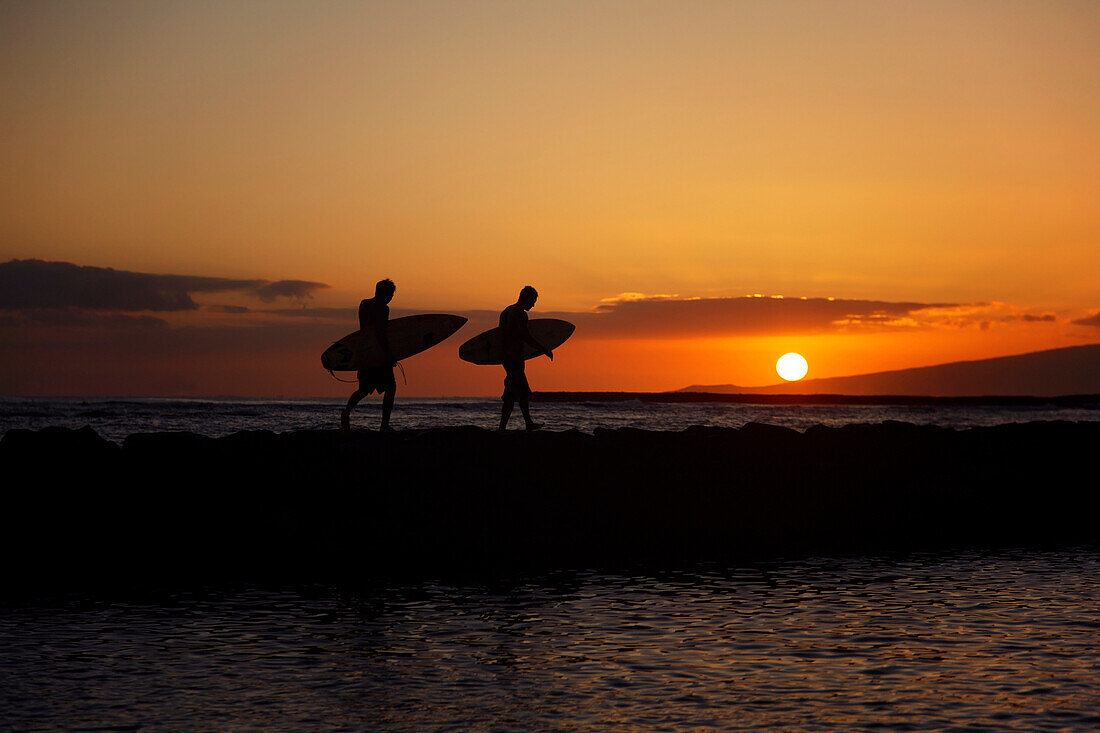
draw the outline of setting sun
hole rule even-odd
[[[785,354],[777,360],[776,367],[777,372],[784,380],[791,381],[796,381],[804,377],[808,370],[808,364],[804,357],[794,352]]]

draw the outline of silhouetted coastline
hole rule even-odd
[[[321,578],[341,574],[362,578],[405,573],[496,572],[546,568],[673,564],[704,559],[733,560],[819,552],[860,553],[960,544],[1019,544],[1094,540],[1100,500],[1091,482],[1075,478],[1094,475],[1094,450],[1100,435],[1099,422],[1036,422],[959,430],[888,422],[796,431],[752,422],[741,429],[697,427],[674,433],[632,429],[500,434],[480,428],[456,427],[382,435],[366,431],[240,432],[220,439],[178,432],[132,435],[120,446],[87,429],[10,430],[0,441],[0,467],[6,475],[4,549],[10,577],[33,582],[161,577],[177,573],[213,576],[247,571]]]

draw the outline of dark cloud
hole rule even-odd
[[[108,268],[78,266],[70,263],[33,260],[13,260],[0,265],[0,309],[51,308],[81,308],[93,310],[138,311],[172,311],[193,310],[198,307],[191,297],[192,293],[255,289],[265,283],[261,280],[240,280],[172,275],[158,275],[115,270]]]
[[[898,325],[923,309],[953,307],[953,304],[941,304],[817,298],[782,298],[758,297],[681,299],[661,296],[653,298],[635,297],[603,303],[594,312],[544,314],[574,321],[578,326],[578,334],[608,338],[652,337],[659,338],[788,334],[889,327]]]
[[[319,308],[301,307],[299,308],[270,309],[263,312],[277,315],[296,318],[307,318],[320,320],[355,321],[358,317],[358,308],[337,308],[327,307]],[[397,317],[397,311],[391,309],[391,317]]]
[[[291,318],[343,322],[354,324],[358,318],[358,307],[337,308],[331,307],[312,308],[308,307],[293,308],[267,309],[259,312]],[[411,315],[440,312],[453,312],[447,309],[440,311],[427,311],[420,309],[409,309],[391,308],[390,315],[391,319]],[[483,314],[489,314],[494,321],[500,313],[493,311],[452,311],[458,314],[470,317],[470,313]]]
[[[49,329],[72,328],[87,330],[142,330],[167,328],[169,324],[165,321],[154,316],[142,315],[137,316],[117,313],[103,313],[75,309],[35,308],[18,311],[0,312],[0,328],[45,328]]]
[[[607,301],[592,311],[532,311],[532,318],[561,318],[577,324],[577,337],[610,338],[664,338],[788,334],[919,325],[913,315],[932,308],[955,308],[955,304],[936,304],[909,302],[750,297],[730,298],[686,299],[659,296]],[[264,312],[291,318],[345,323],[354,328],[358,312],[353,308],[300,308],[296,309],[273,309]],[[469,330],[484,330],[497,325],[499,310],[461,310],[455,312],[470,319]],[[392,318],[423,312],[395,309],[390,312]]]
[[[1091,316],[1071,321],[1072,324],[1096,327],[1100,327],[1100,311],[1099,311]]]
[[[278,297],[302,298],[308,296],[311,291],[326,286],[320,283],[291,280],[272,282],[260,279],[247,280],[177,275],[160,275],[37,260],[14,260],[0,264],[0,310],[15,310],[42,308],[74,308],[103,311],[187,311],[199,308],[191,296],[196,293],[236,291],[255,296],[269,302]]]
[[[252,310],[244,306],[224,305],[210,305],[204,306],[204,310],[209,312],[235,314],[242,314],[252,312]]]
[[[147,315],[131,315],[116,313],[103,313],[73,309],[28,309],[20,311],[14,315],[25,323],[30,324],[64,328],[84,328],[136,329],[167,328],[169,324],[161,318]]]
[[[295,299],[302,299],[312,297],[312,290],[328,288],[326,284],[314,282],[295,280],[281,280],[262,285],[253,291],[255,295],[265,302],[271,302],[280,297]]]
[[[1024,314],[1019,319],[1025,322],[1055,322],[1057,317],[1053,314],[1046,314],[1038,315]]]

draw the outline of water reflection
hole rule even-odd
[[[762,422],[802,430],[818,424],[836,426],[892,420],[960,429],[970,427],[1045,420],[1100,421],[1100,410],[1079,407],[1033,406],[988,406],[764,405],[721,403],[656,403],[628,401],[600,403],[555,403],[545,405],[540,415],[548,421],[547,429],[591,432],[598,428],[628,427],[655,430],[681,430],[696,425],[738,428],[750,422]],[[16,428],[40,429],[51,425],[78,428],[88,425],[104,438],[121,443],[130,433],[166,431],[188,431],[211,436],[225,436],[241,430],[268,430],[279,432],[336,428],[343,399],[332,400],[98,399],[56,399],[0,398],[0,434]],[[394,425],[401,430],[417,430],[459,425],[472,425],[494,430],[499,419],[500,400],[401,398],[394,410]],[[378,419],[379,401],[361,403],[363,425],[372,424]]]
[[[74,596],[48,601],[7,602],[0,613],[0,718],[15,728],[117,726],[157,729],[248,727],[327,730],[339,727],[420,729],[455,728],[580,729],[611,726],[676,729],[698,727],[827,730],[879,727],[897,730],[943,727],[1034,730],[1096,727],[1096,698],[1099,550],[1086,548],[1071,551],[984,553],[887,559],[821,559],[737,569],[701,567],[691,572],[637,574],[564,573],[495,585],[427,583],[413,587],[228,587],[113,597]]]

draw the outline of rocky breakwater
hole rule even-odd
[[[810,552],[859,552],[966,544],[1089,541],[1097,538],[1096,446],[1100,443],[1100,423],[1049,422],[958,430],[898,423],[810,429],[804,433],[756,423],[737,429],[697,427],[674,433],[630,429],[506,434],[461,427],[383,435],[369,432],[243,432],[217,439],[184,433],[130,435],[120,447],[87,429],[10,430],[0,442],[3,550],[8,577],[30,579],[142,577],[167,573],[221,574],[256,571],[306,578],[339,573],[363,578],[402,572],[501,571],[570,566],[664,565],[704,558],[724,560]]]

